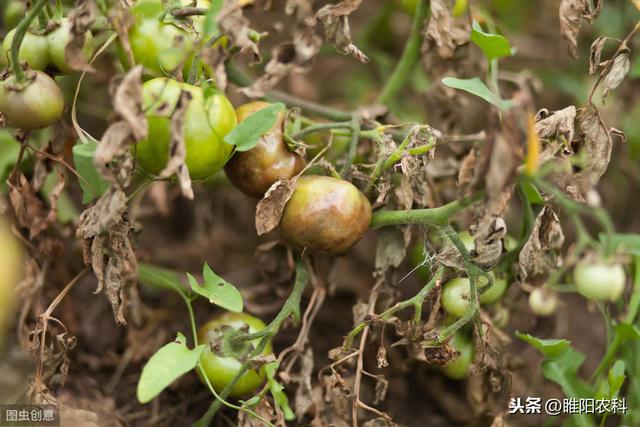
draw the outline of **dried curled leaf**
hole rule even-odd
[[[93,68],[87,61],[85,50],[85,45],[88,37],[87,33],[91,28],[96,16],[97,8],[93,0],[83,0],[79,2],[78,6],[69,13],[69,21],[71,25],[71,38],[65,48],[65,55],[66,65],[73,70],[88,72],[94,72]]]
[[[473,261],[478,265],[486,269],[494,267],[499,261],[503,251],[503,239],[506,235],[507,229],[505,221],[500,217],[487,216],[480,221],[479,224],[474,226],[472,230],[475,246],[472,252]]]
[[[443,58],[451,58],[457,46],[467,41],[469,36],[466,30],[463,36],[461,30],[455,26],[450,7],[451,2],[444,0],[432,0],[430,4],[431,12],[431,17],[426,28],[426,38],[433,41],[437,49],[438,54]]]
[[[143,111],[142,90],[142,80],[143,66],[136,66],[127,73],[117,87],[113,99],[114,111],[129,125],[132,134],[135,140],[138,141],[146,139],[148,135],[148,126],[147,119]]]
[[[599,180],[606,171],[611,158],[612,142],[610,134],[608,129],[605,125],[597,109],[592,104],[579,110],[577,116],[577,129],[579,133],[578,138],[581,142],[580,147],[580,151],[586,153],[583,157],[587,162],[582,171],[576,174],[576,178],[580,185],[580,189],[583,195],[587,193]]]
[[[602,8],[602,0],[595,0],[592,8],[590,0],[562,0],[559,9],[559,14],[561,34],[569,43],[569,50],[572,56],[578,58],[577,49],[577,38],[584,19],[590,23],[598,16]]]
[[[58,173],[58,179],[57,183],[50,193],[49,198],[50,209],[47,209],[43,202],[38,196],[37,192],[26,177],[20,172],[17,185],[10,185],[9,197],[20,226],[29,230],[29,238],[33,239],[38,236],[57,220],[57,201],[61,194],[65,186],[65,179],[63,174]]]
[[[576,114],[576,110],[575,106],[570,106],[561,110],[550,112],[545,109],[540,110],[536,115],[535,131],[540,139],[551,140],[558,140],[563,136],[565,140],[569,144],[573,141],[575,130],[574,130]]]
[[[604,102],[609,92],[620,85],[628,73],[630,68],[629,51],[626,50],[619,54],[612,60],[613,62],[604,79],[604,90],[602,96],[602,101]]]
[[[559,220],[558,215],[548,206],[544,206],[536,218],[528,241],[524,245],[519,255],[519,279],[524,282],[530,278],[544,280],[554,270],[558,267],[558,261],[557,252],[562,246],[564,242],[564,235]]]
[[[228,37],[231,44],[240,48],[242,53],[249,52],[253,57],[253,62],[257,63],[261,61],[261,56],[257,45],[252,36],[253,30],[249,27],[250,22],[243,14],[241,2],[227,1],[224,7],[217,15],[217,20],[221,33]]]
[[[83,256],[86,266],[90,264],[98,280],[97,294],[104,289],[106,297],[111,304],[117,323],[121,325],[127,323],[124,314],[129,299],[138,297],[135,289],[137,274],[137,261],[130,239],[132,227],[125,215],[127,198],[125,193],[121,189],[112,187],[98,201],[95,205],[87,209],[81,214],[76,234],[83,242]]]
[[[330,4],[325,6],[318,11],[316,15],[317,19],[322,22],[325,32],[325,39],[335,46],[338,51],[346,55],[351,55],[365,64],[369,61],[368,57],[355,46],[352,41],[348,16],[360,7],[362,0],[346,0],[334,5]]]
[[[296,187],[297,176],[290,179],[282,178],[275,182],[266,192],[264,197],[257,205],[255,219],[256,229],[259,236],[267,233],[276,228],[280,221],[282,214],[287,203],[291,197]]]
[[[265,92],[272,88],[282,80],[286,76],[292,72],[302,71],[309,67],[311,61],[319,51],[321,46],[321,40],[315,33],[312,27],[308,27],[295,33],[293,41],[281,44],[274,48],[272,54],[272,58],[265,67],[265,73],[249,87],[241,91],[250,97],[259,97],[264,96]]]
[[[590,49],[589,72],[590,75],[595,73],[595,72],[600,65],[600,60],[603,48],[607,40],[611,38],[604,36],[600,36],[593,42]]]

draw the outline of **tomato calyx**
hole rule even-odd
[[[243,363],[248,360],[248,355],[252,353],[255,349],[255,345],[251,341],[240,339],[243,336],[249,333],[249,326],[245,324],[240,328],[235,328],[228,325],[220,325],[214,330],[209,331],[207,336],[209,349],[216,355],[222,357],[233,357]]]

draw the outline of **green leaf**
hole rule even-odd
[[[276,122],[278,114],[284,110],[284,104],[280,103],[276,103],[259,110],[250,115],[236,126],[235,128],[224,137],[224,141],[228,144],[235,145],[237,151],[245,151],[249,150],[257,145],[260,137],[269,131]]]
[[[488,60],[492,60],[498,58],[512,55],[512,50],[509,41],[504,37],[500,35],[485,32],[477,21],[474,21],[472,27],[471,40],[481,49]]]
[[[624,343],[625,341],[636,340],[640,339],[640,331],[637,326],[626,323],[620,323],[614,326],[614,330],[616,337]]]
[[[101,196],[109,187],[109,183],[103,179],[94,166],[93,161],[94,156],[97,145],[94,141],[83,144],[76,144],[73,148],[73,157],[75,168],[82,179],[79,179],[79,183],[83,192],[83,198],[82,203],[86,204]]]
[[[559,356],[565,352],[570,348],[570,341],[563,339],[541,339],[516,331],[515,334],[518,338],[528,343],[542,353],[545,357],[550,358]]]
[[[137,388],[137,398],[140,403],[146,403],[152,400],[174,381],[181,376],[195,368],[206,345],[200,345],[191,351],[186,345],[186,338],[179,332],[176,341],[165,345],[156,352],[149,360],[144,367]]]
[[[216,36],[219,32],[218,24],[216,18],[221,9],[223,5],[223,0],[213,0],[206,15],[204,19],[204,32],[207,36],[212,37]]]
[[[237,288],[213,272],[206,262],[203,268],[204,283],[201,286],[191,274],[187,273],[187,277],[192,290],[196,293],[208,299],[212,303],[227,310],[235,312],[242,312],[243,308],[243,302],[241,293],[237,289]]]
[[[13,137],[9,131],[5,129],[0,129],[0,191],[5,191],[5,182],[16,163],[18,159],[20,150],[20,143],[16,140]]]
[[[538,189],[532,184],[530,180],[525,179],[521,181],[522,183],[522,188],[529,202],[534,205],[540,205],[544,204],[544,200]]]
[[[138,281],[143,284],[148,286],[165,290],[171,290],[176,292],[183,296],[186,296],[180,277],[176,272],[172,270],[143,263],[138,263]]]
[[[283,411],[285,419],[290,421],[295,419],[295,415],[289,405],[287,396],[284,392],[284,386],[275,379],[275,374],[280,363],[276,361],[267,364],[264,366],[267,377],[268,385],[275,402],[282,411]]]
[[[628,233],[611,233],[613,234],[600,233],[599,240],[603,245],[606,245],[608,239],[611,247],[615,249],[631,255],[640,256],[640,234]]]
[[[505,111],[513,106],[513,101],[501,99],[496,95],[477,77],[470,79],[460,79],[452,77],[446,77],[442,79],[442,83],[453,88],[465,91],[481,98],[502,110]]]
[[[626,378],[625,373],[625,362],[622,360],[617,360],[614,364],[610,369],[608,375],[608,393],[607,399],[617,399],[620,391],[624,382]]]

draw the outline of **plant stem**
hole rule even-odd
[[[482,192],[475,195],[459,200],[454,201],[440,207],[428,209],[398,210],[390,211],[382,210],[374,213],[369,227],[373,229],[385,226],[396,225],[418,224],[429,225],[441,225],[446,224],[449,218],[454,214],[464,209],[472,204],[482,196]]]
[[[40,13],[46,5],[48,0],[38,0],[27,14],[17,26],[14,35],[11,46],[11,64],[17,83],[22,83],[25,79],[25,74],[22,69],[19,62],[19,50],[22,42],[32,22]]]
[[[417,0],[416,7],[413,19],[410,35],[406,43],[402,54],[392,74],[388,79],[379,96],[377,102],[381,104],[388,104],[391,99],[404,85],[409,78],[419,57],[420,49],[422,24],[428,12],[427,4],[427,0]]]
[[[276,90],[271,90],[265,95],[265,99],[274,102],[282,102],[291,107],[298,107],[304,111],[318,115],[334,121],[347,121],[353,119],[353,114],[343,111],[335,109],[296,97]],[[230,81],[238,85],[245,87],[252,85],[252,80],[234,66],[232,62],[226,61],[225,66],[227,75]]]
[[[388,320],[396,313],[404,309],[412,306],[416,307],[421,306],[423,302],[431,292],[444,273],[445,269],[445,266],[440,266],[434,275],[424,287],[414,296],[406,300],[397,303],[393,306],[389,308],[379,315],[375,317],[372,321],[384,321]],[[344,352],[349,351],[354,340],[371,321],[362,322],[352,329],[345,339],[344,346]]]
[[[301,297],[308,280],[308,273],[302,262],[299,259],[296,263],[296,277],[293,289],[284,304],[282,308],[275,318],[264,330],[270,332],[263,337],[259,343],[251,353],[233,378],[218,395],[218,399],[214,400],[203,417],[193,425],[197,427],[208,427],[215,415],[222,405],[221,399],[225,399],[229,394],[234,386],[246,372],[249,368],[251,359],[261,354],[270,341],[273,335],[277,333],[286,319],[292,314],[299,319]],[[243,336],[239,336],[237,339],[244,340]]]
[[[352,165],[357,153],[357,148],[359,140],[361,127],[358,119],[354,115],[354,118],[351,123],[351,139],[346,157],[345,162],[342,167],[340,172],[340,176],[344,179],[346,179],[350,171]]]
[[[336,122],[320,123],[309,126],[291,135],[291,138],[295,140],[299,139],[309,134],[316,132],[325,130],[338,129],[351,129],[352,125],[352,121],[346,121],[344,122]]]

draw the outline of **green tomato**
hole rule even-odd
[[[37,35],[27,31],[21,44],[18,54],[19,60],[27,63],[31,69],[35,70],[44,71],[50,63],[49,50],[47,36]],[[7,58],[7,62],[11,64],[10,54],[11,46],[16,29],[13,29],[8,33],[3,42],[3,55]]]
[[[360,240],[368,229],[371,218],[371,206],[367,198],[352,184],[347,181],[325,176],[308,175],[300,177],[297,181],[296,188],[286,205],[281,220],[282,228],[287,239],[297,245],[315,252],[334,254],[340,254],[347,251]]]
[[[558,299],[556,293],[545,288],[537,288],[530,293],[528,301],[531,311],[538,316],[549,316],[556,312],[558,304]]]
[[[221,316],[213,319],[202,326],[198,332],[198,341],[202,344],[208,344],[200,359],[204,372],[215,390],[219,392],[226,387],[241,368],[242,362],[237,358],[243,354],[242,349],[234,350],[225,338],[239,333],[255,333],[263,330],[267,327],[262,320],[245,313],[235,313],[227,312]],[[262,368],[258,370],[248,370],[232,388],[230,396],[235,397],[244,396],[260,387],[265,381],[265,372]],[[262,356],[272,354],[272,347],[269,343],[262,352]],[[254,346],[259,344],[260,338],[251,342]]]
[[[162,17],[165,12],[164,4],[159,0],[141,0],[136,3],[132,10],[135,21],[129,30],[129,42],[135,62],[144,66],[146,70],[157,75],[172,75],[182,67],[188,72],[196,47],[197,35],[202,33],[203,17],[191,17],[195,28],[191,31],[180,28],[173,24],[162,22]],[[209,2],[200,0],[197,7],[209,7]],[[183,0],[182,5],[187,6],[193,6],[189,1]],[[121,51],[121,56],[125,54]]]
[[[443,307],[448,314],[457,317],[462,317],[469,305],[470,297],[470,280],[467,278],[454,278],[443,285],[441,297],[441,302]],[[488,289],[480,295],[479,300],[480,304],[490,304],[499,300],[506,290],[507,284],[505,279],[494,279],[492,287]],[[482,276],[478,281],[478,289],[487,285],[487,280]]]
[[[32,130],[46,127],[57,121],[62,115],[64,108],[64,98],[60,89],[54,80],[45,73],[38,71],[32,71],[27,74],[26,86],[17,86],[13,75],[0,83],[0,110],[9,126],[25,130]]]
[[[4,12],[3,17],[3,22],[6,29],[12,29],[16,27],[19,23],[26,13],[25,3],[21,1],[15,1],[11,0],[13,1],[9,1]]]
[[[62,73],[69,74],[75,71],[67,64],[66,53],[66,48],[72,39],[71,28],[71,23],[66,17],[60,21],[60,26],[47,35],[50,62]],[[84,42],[82,52],[86,62],[90,61],[94,49],[93,38],[91,32],[87,31],[84,36]]]
[[[186,147],[186,164],[193,179],[205,179],[210,177],[223,167],[231,155],[233,147],[223,141],[224,136],[232,130],[237,124],[236,114],[229,100],[219,91],[206,95],[201,88],[166,78],[155,78],[143,84],[143,106],[149,123],[149,134],[147,139],[138,143],[135,148],[138,161],[143,169],[152,174],[157,174],[163,170],[169,160],[169,148],[171,137],[171,119],[182,91],[187,91],[191,96],[183,122],[184,139]]]
[[[618,264],[610,264],[603,261],[590,262],[588,261],[581,261],[575,268],[573,274],[575,284],[579,292],[588,298],[598,300],[606,300],[615,301],[619,299],[624,291],[626,280],[626,274],[622,265]]]
[[[2,344],[5,332],[9,321],[15,309],[15,289],[22,275],[22,270],[23,254],[19,243],[12,233],[9,225],[5,223],[2,217],[0,217],[0,255],[0,270],[3,274],[0,274],[0,345]]]
[[[440,368],[443,373],[448,377],[455,380],[461,380],[466,378],[469,372],[469,368],[473,361],[475,353],[475,350],[472,342],[466,337],[459,333],[455,333],[450,344],[459,351],[460,354],[446,365]]]

